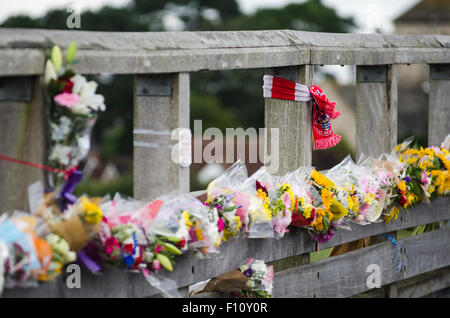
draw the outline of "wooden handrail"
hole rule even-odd
[[[288,30],[252,31],[200,32],[112,32],[68,31],[29,29],[6,29],[0,29],[0,59],[9,61],[0,65],[0,75],[34,75],[43,73],[44,57],[40,48],[57,44],[64,48],[74,41],[78,42],[80,63],[74,66],[75,71],[87,74],[104,73],[122,74],[188,72],[202,70],[213,70],[275,67],[306,64],[365,65],[420,63],[447,63],[450,59],[450,36],[440,35],[393,35],[371,34],[342,34],[296,31]]]

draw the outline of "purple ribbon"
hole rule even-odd
[[[80,250],[77,254],[79,260],[93,273],[97,273],[101,270],[101,266],[99,265],[93,260],[88,256],[84,250]]]
[[[60,208],[63,212],[66,210],[68,205],[76,203],[77,197],[73,194],[72,193],[77,184],[81,181],[82,177],[82,172],[78,170],[73,170],[69,175],[60,193],[59,194],[58,204]]]

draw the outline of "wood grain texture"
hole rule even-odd
[[[432,69],[430,72],[430,86],[429,99],[428,122],[428,146],[439,146],[448,134],[450,134],[450,80],[436,80],[432,78]],[[450,70],[450,64],[442,65],[442,66]]]
[[[274,297],[319,297],[323,298],[330,297],[348,297],[370,289],[365,282],[371,273],[366,270],[371,263],[379,266],[381,271],[381,285],[387,284],[450,265],[450,251],[447,247],[450,242],[450,228],[443,229],[430,232],[417,236],[408,238],[401,241],[406,250],[407,267],[405,272],[396,271],[392,259],[394,250],[390,242],[382,243],[321,261],[280,272],[275,274],[274,283]]]
[[[300,102],[277,99],[265,98],[265,127],[267,131],[266,138],[267,149],[277,151],[277,154],[269,154],[273,157],[278,157],[278,168],[271,171],[274,174],[281,175],[294,170],[301,166],[307,166],[311,165],[312,148],[312,132],[311,128],[312,112],[312,107],[311,102]],[[299,83],[310,86],[313,80],[313,67],[309,65],[296,66],[270,69],[266,70],[266,74],[278,76]],[[272,129],[277,129],[278,133],[278,147],[274,144],[272,147]],[[275,166],[271,161],[270,166]]]
[[[357,160],[363,155],[370,156],[375,158],[384,153],[390,153],[392,149],[397,143],[397,82],[395,65],[377,66],[386,68],[386,82],[361,82],[357,80],[356,84],[356,156]],[[359,73],[372,66],[357,66],[357,79],[359,78]]]
[[[26,102],[4,101],[0,102],[0,126],[2,130],[0,137],[0,154],[12,158],[41,164],[45,164],[45,147],[46,133],[45,129],[46,123],[45,110],[46,104],[43,99],[43,85],[40,81],[40,77],[33,77],[31,81],[33,98],[32,102]],[[27,190],[29,185],[39,180],[44,181],[44,174],[42,170],[11,162],[0,161],[0,213],[9,212],[16,210],[29,211]]]
[[[136,84],[135,88],[134,119],[134,154],[133,159],[134,185],[133,190],[135,199],[152,200],[161,195],[177,190],[184,192],[189,192],[189,167],[181,167],[172,160],[172,150],[177,141],[171,139],[172,131],[178,128],[189,128],[189,74],[185,73],[163,75],[170,79],[171,91],[171,96],[136,96]],[[149,81],[147,86],[155,85],[151,75],[136,76],[135,81]]]
[[[175,280],[180,288],[185,286],[220,275],[240,265],[251,257],[269,262],[290,258],[293,262],[297,261],[293,256],[308,253],[315,250],[315,244],[311,237],[304,229],[294,228],[282,240],[268,239],[244,239],[225,242],[220,248],[220,253],[208,259],[199,259],[190,254],[177,258],[174,272],[169,273],[165,272],[164,276]],[[103,275],[94,275],[84,272],[82,276],[82,288],[78,290],[69,290],[65,285],[63,277],[58,278],[55,283],[41,284],[42,289],[16,289],[4,291],[4,296],[11,297],[106,297],[149,297],[160,293],[148,284],[141,274],[128,273],[114,268],[108,268]],[[432,206],[421,204],[409,212],[408,218],[399,218],[388,224],[380,223],[364,226],[352,223],[352,231],[338,230],[331,241],[320,245],[320,249],[323,249],[369,236],[449,219],[450,215],[450,197],[433,200]],[[280,263],[280,270],[287,267]],[[100,283],[105,289],[99,289]]]
[[[27,29],[11,29],[5,28],[0,31],[0,59],[9,62],[0,64],[0,75],[29,74],[41,74],[44,69],[44,57],[40,47],[50,47],[55,43],[66,49],[72,40],[77,41],[80,63],[74,65],[75,71],[86,74],[109,73],[122,74],[188,72],[208,69],[212,70],[275,67],[305,64],[348,64],[369,65],[419,63],[447,63],[450,58],[450,53],[448,49],[449,36],[437,35],[392,35],[370,34],[341,34],[284,30],[253,31],[203,32],[112,32],[70,31]]]

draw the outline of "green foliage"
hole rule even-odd
[[[334,9],[327,7],[319,0],[310,0],[300,4],[291,4],[281,8],[273,8],[261,9],[250,15],[241,12],[237,0],[134,0],[122,7],[105,6],[95,11],[88,10],[81,13],[81,29],[93,31],[165,31],[164,18],[168,13],[175,14],[184,24],[184,30],[191,31],[286,29],[327,32],[349,32],[355,25],[353,19],[339,17]],[[203,128],[216,127],[223,130],[228,127],[257,128],[264,127],[264,103],[261,86],[264,69],[240,70],[213,72],[206,71],[191,73],[191,120],[203,119]],[[108,81],[103,81],[101,77],[92,77],[99,82],[98,92],[105,96],[107,111],[100,116],[93,130],[93,143],[101,146],[102,158],[106,160],[119,155],[131,157],[132,153],[133,109],[133,79],[131,75],[114,76]],[[3,22],[0,27],[10,27],[56,29],[67,30],[66,20],[69,15],[65,8],[51,10],[41,17],[33,18],[22,15],[10,17]],[[114,194],[115,191],[131,195],[132,184],[131,175],[126,175],[115,184],[92,181],[77,186],[77,193],[89,193],[93,195]],[[348,153],[348,148],[342,142],[330,151],[325,150],[316,155],[327,160],[326,168],[330,166],[332,158],[338,163],[341,152]],[[197,189],[195,178],[191,178],[192,186]],[[71,53],[67,54],[66,61],[71,59]],[[217,19],[210,17],[216,15]]]

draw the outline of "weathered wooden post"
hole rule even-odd
[[[312,130],[311,126],[312,114],[312,109],[311,102],[301,102],[267,98],[265,101],[265,127],[267,131],[266,138],[266,145],[270,150],[271,134],[271,128],[279,129],[279,168],[276,174],[281,175],[305,165],[311,165],[312,151]],[[313,77],[313,65],[302,65],[300,66],[292,66],[267,69],[266,74],[277,76],[308,86],[312,85]]]
[[[43,98],[43,84],[41,78],[37,76],[17,76],[13,77],[0,77],[0,125],[1,129],[0,138],[0,154],[12,158],[41,164],[45,164],[45,142],[46,138],[45,127],[45,104]],[[29,211],[29,207],[27,195],[27,189],[29,185],[37,181],[45,179],[43,171],[35,168],[10,162],[0,161],[0,213],[15,210]]]
[[[390,153],[392,149],[397,143],[397,77],[395,65],[376,65],[374,66],[357,66],[356,73],[356,157],[356,161],[360,158],[362,154],[377,158],[382,153]]]
[[[444,139],[450,132],[450,108],[449,104],[450,98],[450,64],[430,64],[430,80],[429,103],[428,140],[428,146],[439,146]]]
[[[265,126],[266,130],[265,139],[266,154],[269,149],[278,152],[279,164],[278,171],[272,172],[279,176],[303,166],[310,166],[312,158],[312,103],[265,98]],[[267,69],[266,74],[277,76],[308,86],[312,85],[313,79],[313,65],[300,65]],[[283,270],[289,267],[310,263],[310,254],[306,253],[301,255],[296,255],[273,263],[275,271]],[[278,140],[279,149],[272,149],[271,144],[272,139],[271,130],[273,128],[278,129],[279,142]]]
[[[178,141],[171,141],[172,131],[177,128],[189,128],[189,73],[177,73],[173,74],[136,75],[134,86],[134,188],[134,198],[150,200],[162,195],[178,189],[184,192],[189,192],[189,167],[182,167],[173,161],[171,155],[173,147]]]

